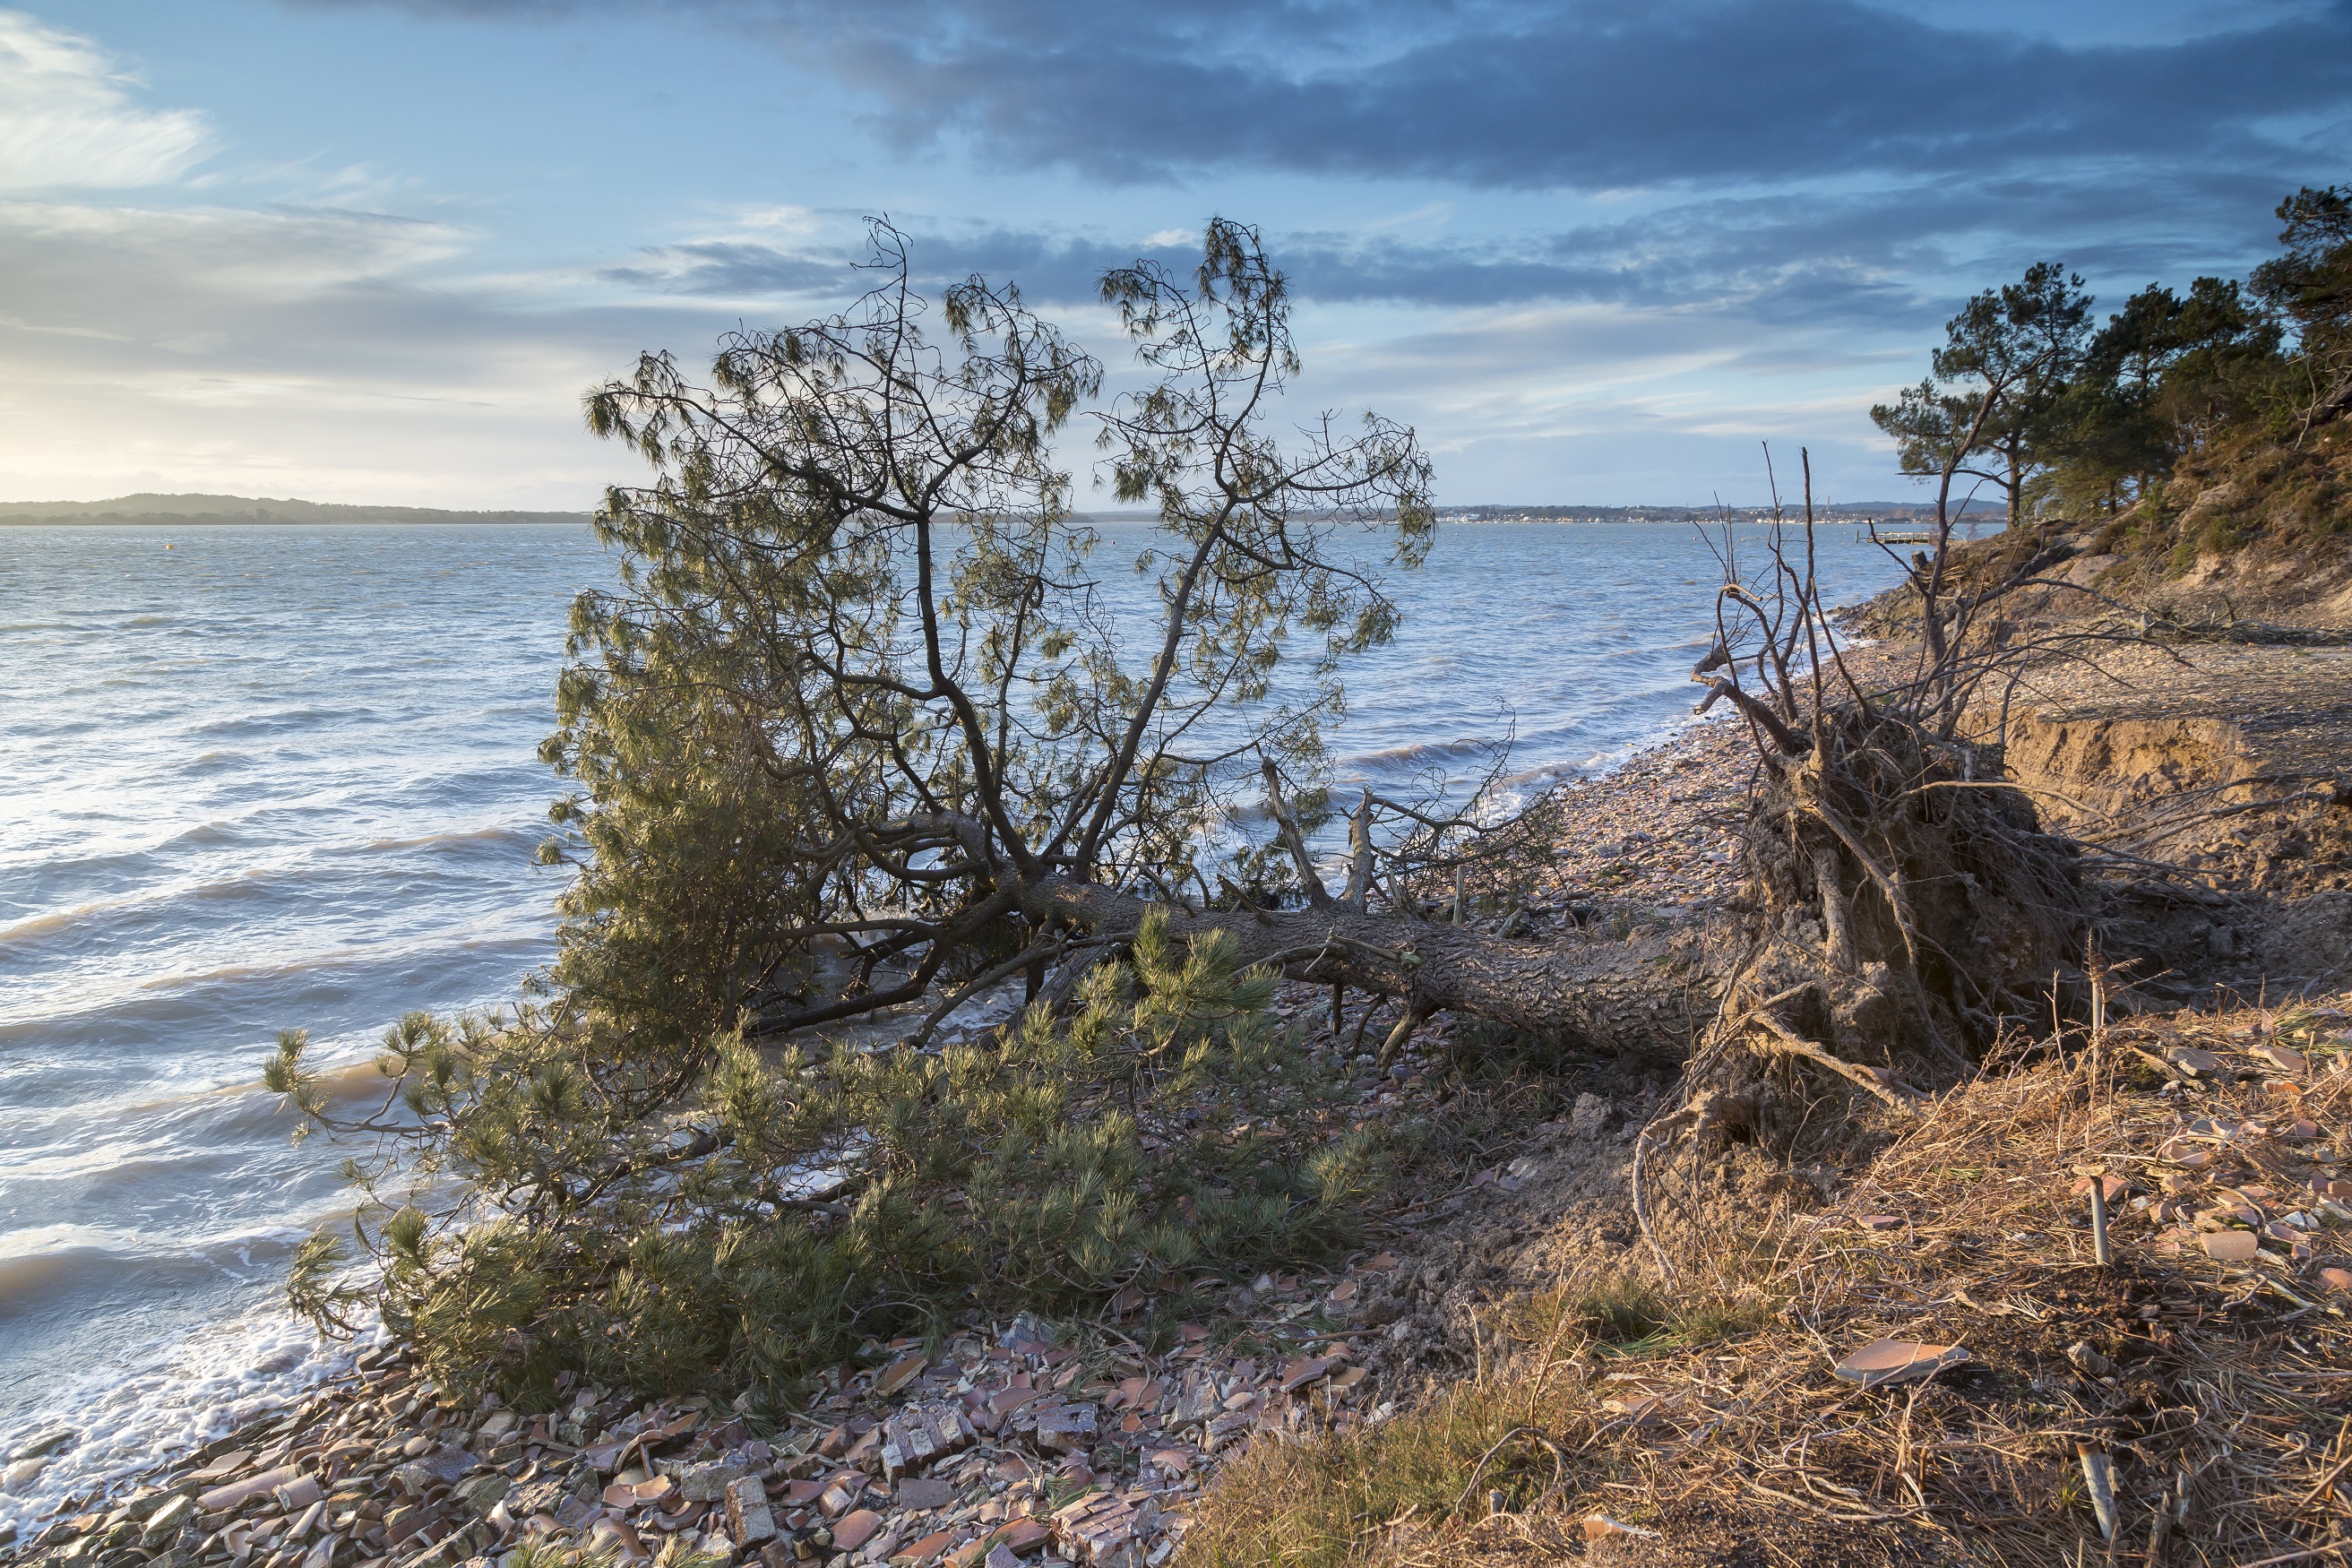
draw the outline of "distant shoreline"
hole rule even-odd
[[[264,526],[268,527],[467,526],[588,526],[592,514],[584,513],[511,513],[455,514],[435,517],[396,516],[323,517],[215,514],[186,514],[11,515],[0,512],[0,528],[100,528]]]
[[[142,526],[192,527],[226,525],[351,524],[585,524],[591,521],[591,510],[501,508],[487,509],[446,509],[381,503],[318,502],[295,498],[251,497],[197,492],[140,492],[88,501],[38,500],[0,502],[0,526]]]
[[[592,512],[516,509],[462,510],[309,501],[292,498],[244,497],[192,492],[143,492],[92,501],[0,501],[0,527],[166,527],[353,525],[584,525],[592,521]],[[1770,507],[1600,506],[1585,504],[1473,504],[1438,507],[1437,521],[1445,523],[1582,524],[1769,522]],[[1874,501],[1815,507],[1816,522],[1906,522],[1931,515],[1931,509],[1907,502]],[[1155,512],[1110,509],[1073,513],[1073,521],[1094,527],[1154,523]],[[1782,510],[1783,522],[1802,516]]]
[[[0,514],[0,529],[170,529],[241,527],[310,528],[397,527],[588,527],[593,521],[589,513],[513,513],[455,514],[422,517],[392,515],[331,517],[215,514]],[[1582,526],[1713,526],[1722,520],[1657,517],[1466,517],[1441,519],[1444,526],[1578,527]],[[1074,521],[1095,527],[1149,525],[1155,520],[1139,516],[1093,517],[1076,513]],[[1815,527],[1857,526],[1868,520],[1860,516],[1816,514]],[[1770,516],[1733,513],[1727,521],[1743,527],[1769,525]],[[1955,520],[1962,529],[1999,523],[2004,520],[1996,518]],[[1874,521],[1910,525],[1914,519],[1883,511]],[[1802,518],[1783,518],[1784,525],[1802,526]]]

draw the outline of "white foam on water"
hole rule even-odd
[[[226,1434],[266,1412],[296,1404],[311,1390],[351,1368],[355,1357],[384,1338],[380,1326],[370,1324],[352,1340],[329,1341],[273,1300],[205,1327],[154,1351],[87,1372],[28,1414],[0,1428],[0,1456],[15,1451],[41,1435],[65,1429],[74,1436],[36,1476],[0,1494],[0,1536],[14,1525],[22,1544],[58,1513],[88,1508],[100,1499],[127,1490],[163,1463]]]

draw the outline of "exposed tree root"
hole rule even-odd
[[[1743,584],[1728,536],[1717,642],[1692,676],[1749,719],[1760,763],[1743,848],[1744,914],[1721,1003],[1685,1081],[1743,1108],[1738,1131],[1780,1143],[1794,1139],[1813,1110],[1794,1076],[1801,1067],[1905,1112],[1925,1090],[1963,1079],[2005,1028],[2076,1011],[2093,906],[2076,844],[2043,831],[2030,797],[2005,781],[1999,749],[1965,739],[1961,722],[1979,693],[2003,690],[2026,660],[2064,657],[2063,647],[2013,651],[1975,618],[1995,595],[1954,595],[1945,589],[1945,548],[1916,558],[1910,583],[1920,603],[1923,635],[1908,678],[1865,688],[1851,673],[1818,598],[1807,531],[1770,537],[1763,588]]]

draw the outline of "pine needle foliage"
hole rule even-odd
[[[609,491],[596,526],[621,558],[621,584],[577,601],[547,762],[572,784],[546,857],[581,864],[550,988],[598,1030],[597,1059],[642,1061],[657,1100],[746,1007],[760,1036],[894,1007],[1000,972],[1041,974],[1074,952],[1051,895],[1069,882],[1169,900],[1203,885],[1204,833],[1265,762],[1311,785],[1323,764],[1325,727],[1344,710],[1339,662],[1391,637],[1396,616],[1372,563],[1419,564],[1433,541],[1428,465],[1410,431],[1370,416],[1349,432],[1325,416],[1286,444],[1265,428],[1297,360],[1286,283],[1245,227],[1218,220],[1190,279],[1147,262],[1107,275],[1102,287],[1150,384],[1097,411],[1102,367],[1007,287],[971,278],[929,300],[916,291],[903,236],[877,223],[869,267],[880,284],[843,314],[786,330],[730,334],[701,384],[659,354],[588,395],[589,427],[645,458],[653,481]],[[1150,507],[1160,527],[1129,562],[1101,561],[1102,537],[1071,510],[1073,479],[1055,463],[1081,417],[1092,423],[1104,480],[1121,505]],[[1157,607],[1120,620],[1102,580],[1131,570]]]
[[[2312,432],[2352,411],[2352,186],[2304,187],[2276,205],[2281,252],[2240,279],[2199,276],[2180,290],[2155,282],[2126,298],[2101,328],[2079,278],[2053,260],[2032,264],[2018,282],[1979,293],[1947,323],[1945,342],[1930,353],[1931,375],[1871,416],[1896,441],[1903,470],[1923,480],[1958,478],[1965,501],[1983,486],[2004,500],[2010,525],[2033,516],[2126,517],[2144,530],[2164,520],[2168,479],[2240,450],[2282,447],[2298,453]],[[2183,568],[2200,552],[2231,551],[2253,536],[2221,522],[2183,542]]]
[[[1279,441],[1267,424],[1297,363],[1286,283],[1244,226],[1213,221],[1191,278],[1143,261],[1102,284],[1148,384],[1097,411],[1101,366],[1006,287],[973,278],[925,299],[897,230],[873,225],[872,289],[838,316],[725,338],[705,379],[655,353],[586,397],[589,427],[646,459],[649,483],[611,489],[595,521],[619,580],[575,602],[546,762],[567,785],[543,860],[573,864],[554,964],[499,1018],[405,1017],[385,1037],[383,1103],[352,1117],[309,1066],[299,1031],[282,1037],[267,1078],[313,1124],[383,1141],[349,1172],[370,1198],[352,1232],[302,1247],[289,1286],[297,1309],[332,1327],[372,1306],[440,1377],[525,1389],[566,1368],[652,1390],[755,1388],[776,1399],[873,1336],[928,1331],[965,1310],[1084,1312],[1132,1283],[1307,1260],[1347,1239],[1377,1151],[1324,1114],[1342,1068],[1312,1065],[1267,1013],[1276,972],[1248,968],[1230,934],[1171,941],[1163,911],[1199,887],[1236,791],[1279,769],[1313,803],[1343,658],[1387,639],[1396,620],[1373,564],[1418,565],[1433,540],[1428,464],[1409,428],[1321,416]],[[1153,510],[1159,527],[1129,563],[1154,610],[1118,625],[1057,454],[1083,416],[1118,501]],[[986,1040],[934,1044],[935,1028],[967,997],[1015,979],[1034,1006]],[[1115,921],[1071,912],[1088,897],[1117,904]],[[865,1044],[812,1034],[858,1020]]]
[[[523,1394],[562,1368],[648,1390],[747,1389],[779,1401],[871,1339],[940,1331],[967,1311],[1089,1314],[1129,1284],[1181,1289],[1204,1270],[1241,1273],[1313,1261],[1350,1245],[1383,1162],[1374,1135],[1347,1126],[1349,1068],[1276,1022],[1272,971],[1239,968],[1221,934],[1178,948],[1160,917],[1146,921],[1127,959],[1092,969],[1068,1016],[1040,1002],[992,1037],[929,1048],[763,1049],[732,1030],[708,1042],[707,1065],[663,1118],[600,1123],[561,1039],[542,1033],[413,1019],[394,1031],[381,1068],[399,1082],[440,1175],[463,1179],[463,1202],[382,1190],[356,1229],[383,1269],[373,1297],[388,1324],[452,1387],[495,1378]],[[296,1307],[327,1328],[347,1322],[355,1287],[338,1283],[341,1249],[315,1241],[298,1263],[290,1290]]]

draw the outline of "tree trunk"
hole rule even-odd
[[[1254,913],[1168,909],[1171,933],[1182,939],[1222,929],[1236,938],[1244,963],[1279,962],[1292,978],[1349,986],[1402,998],[1415,1017],[1447,1010],[1469,1013],[1513,1028],[1552,1035],[1572,1047],[1613,1054],[1679,1061],[1715,1011],[1727,963],[1695,931],[1638,931],[1626,938],[1568,937],[1550,942],[1504,938],[1450,926],[1333,906]],[[1134,931],[1151,904],[1108,888],[1056,876],[1041,879],[1023,890],[1023,910],[1041,923],[1065,920],[1097,935]]]

